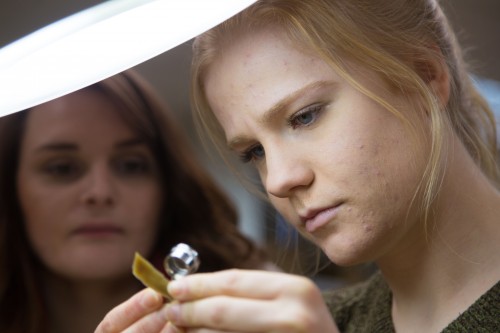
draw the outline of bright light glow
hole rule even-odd
[[[225,20],[252,4],[257,0],[115,0],[106,2],[61,20],[0,49],[0,116],[23,110],[82,88],[137,65],[185,42]]]

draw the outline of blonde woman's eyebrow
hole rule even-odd
[[[227,145],[229,149],[234,151],[238,151],[238,147],[243,147],[247,145],[251,142],[252,142],[252,139],[245,136],[237,136],[227,142]]]
[[[276,103],[260,117],[259,122],[261,124],[265,124],[273,121],[277,117],[284,111],[287,110],[292,103],[306,94],[312,91],[317,90],[336,85],[337,83],[333,81],[321,80],[312,82],[301,88],[290,93]],[[237,136],[227,141],[227,144],[230,149],[235,150],[239,146],[243,146],[252,140],[244,136]]]
[[[312,82],[301,88],[294,91],[287,95],[275,104],[261,116],[259,122],[263,124],[271,121],[282,112],[287,109],[295,101],[304,95],[312,91],[321,89],[326,87],[335,85],[336,83],[332,81],[321,80]]]

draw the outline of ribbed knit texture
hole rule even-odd
[[[324,298],[339,328],[340,332],[345,333],[395,333],[391,315],[391,292],[380,273],[377,273],[365,282],[352,287],[325,292]],[[445,328],[441,333],[500,333],[500,282],[497,282],[490,290],[483,295],[463,313]]]

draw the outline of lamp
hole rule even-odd
[[[188,40],[222,22],[255,2],[257,0],[111,0],[67,17],[43,28],[0,49],[0,116],[23,110],[59,97],[94,83],[137,65],[162,53]]]

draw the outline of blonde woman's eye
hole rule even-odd
[[[292,115],[289,121],[289,125],[293,128],[309,126],[315,122],[323,109],[323,105],[313,105],[305,108]]]
[[[263,146],[259,144],[251,147],[240,154],[240,159],[243,163],[247,163],[253,161],[255,161],[261,159],[265,156],[265,152]]]

